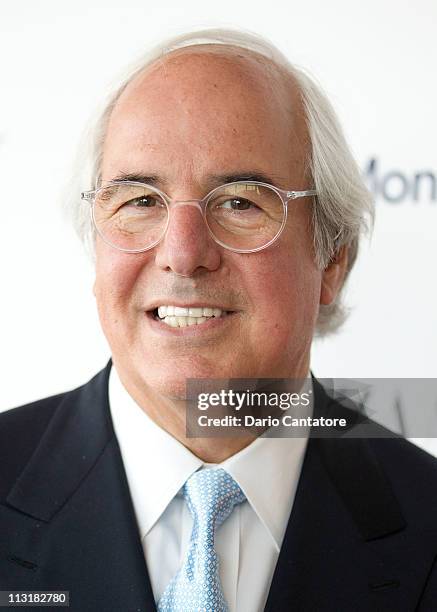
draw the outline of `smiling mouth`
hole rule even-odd
[[[185,327],[201,325],[212,319],[225,318],[234,312],[219,308],[211,307],[183,307],[168,305],[163,305],[154,309],[150,312],[154,319],[171,327]]]

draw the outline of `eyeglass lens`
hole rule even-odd
[[[213,236],[222,244],[233,249],[249,250],[259,248],[269,243],[278,233],[282,227],[284,216],[284,208],[281,198],[272,188],[256,184],[244,183],[233,183],[214,190],[207,200],[205,211],[206,222]],[[152,188],[127,183],[113,185],[102,188],[97,192],[94,204],[94,218],[97,229],[102,237],[115,247],[127,250],[141,250],[155,245],[162,237],[167,227],[169,211],[167,204],[161,195]]]

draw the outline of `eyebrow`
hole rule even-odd
[[[245,181],[253,181],[265,183],[272,185],[275,185],[277,181],[281,181],[280,177],[271,176],[263,172],[257,171],[249,171],[247,172],[240,172],[229,174],[209,175],[208,180],[209,183],[219,185],[229,183]]]
[[[252,171],[244,171],[232,173],[215,174],[211,174],[206,177],[206,184],[212,188],[225,184],[244,181],[253,181],[260,182],[272,185],[276,185],[283,182],[282,177],[267,174],[257,170]],[[169,181],[165,177],[155,174],[131,173],[122,172],[110,180],[110,182],[136,182],[145,183],[157,187],[165,187],[169,185]]]
[[[151,174],[151,175],[139,173],[126,173],[122,172],[119,174],[112,178],[109,182],[137,182],[144,183],[148,184],[152,186],[157,186],[161,185],[166,186],[167,182],[164,178],[157,175]]]

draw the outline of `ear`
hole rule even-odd
[[[335,299],[343,284],[347,269],[348,259],[348,246],[342,246],[334,255],[322,274],[322,279],[320,295],[320,304],[325,305],[330,305]]]

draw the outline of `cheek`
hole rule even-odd
[[[142,258],[136,254],[134,255],[120,252],[101,244],[96,247],[96,276],[94,288],[99,313],[102,319],[114,318],[118,316],[118,311],[122,309],[125,314],[126,305],[132,300],[134,287],[142,266]]]
[[[263,352],[273,359],[280,355],[286,356],[291,359],[305,351],[312,339],[319,306],[321,274],[310,257],[292,257],[287,253],[273,253],[266,258],[261,259],[252,270],[250,292],[253,310],[258,315],[252,317],[250,335],[255,341],[255,349],[259,351],[259,345],[256,339],[263,338]]]

